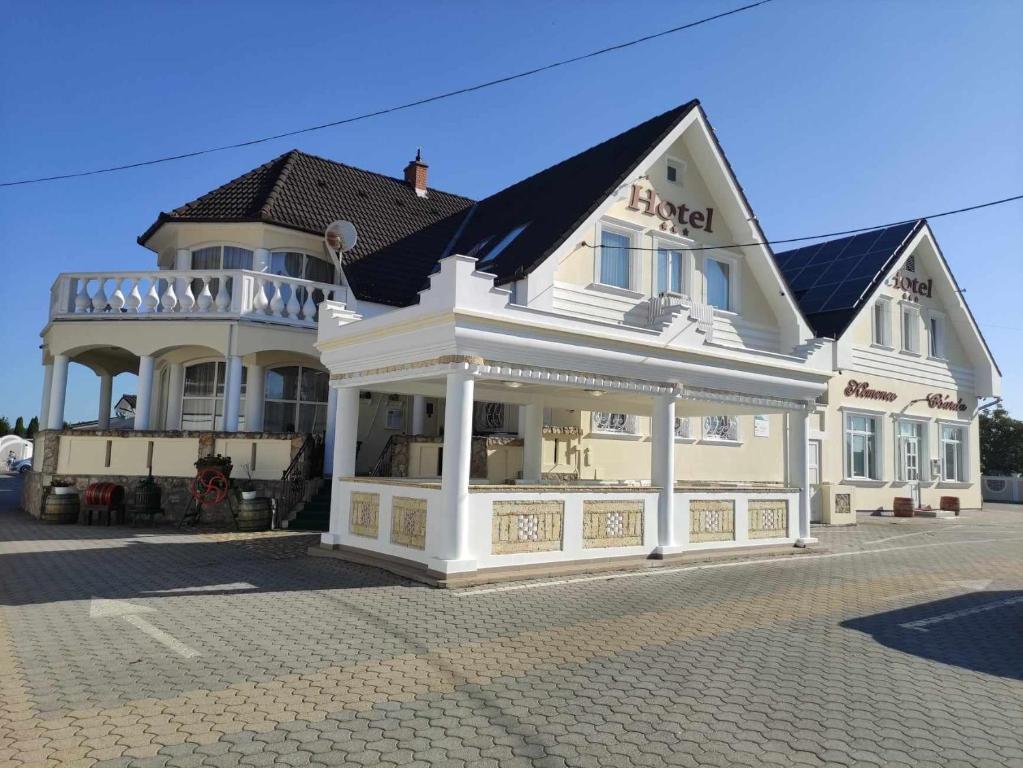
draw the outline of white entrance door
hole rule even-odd
[[[810,495],[811,517],[811,522],[822,522],[820,493],[820,468],[821,440],[810,439],[808,443],[808,483]]]
[[[920,485],[920,451],[922,432],[922,425],[918,422],[901,422],[899,426],[900,448],[900,457],[899,455],[901,477],[907,484],[916,507],[921,506]]]

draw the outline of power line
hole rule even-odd
[[[634,246],[606,246],[615,250],[654,252],[661,250],[686,251],[698,251],[755,246],[785,244],[835,237],[872,231],[915,222],[921,219],[933,219],[968,212],[1012,202],[1023,199],[1023,194],[929,215],[883,224],[821,234],[782,239],[777,239],[708,246],[672,246],[668,248],[650,248]],[[606,247],[601,244],[597,245],[584,242],[580,245],[594,249]]]
[[[250,140],[148,160],[85,171],[12,181],[0,182],[0,188],[54,181],[109,173],[170,162],[228,150],[247,147],[285,138],[357,122],[381,116],[503,84],[634,46],[686,30],[767,4],[773,0],[760,0],[753,3],[652,34],[531,69],[514,74],[394,106],[313,126],[293,130]]]

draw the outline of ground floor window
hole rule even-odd
[[[966,482],[965,441],[965,431],[963,427],[951,425],[942,425],[941,441],[942,457],[942,479],[946,481],[961,482]]]
[[[637,421],[634,415],[622,413],[604,412],[593,412],[591,428],[594,433],[609,434],[618,434],[635,435],[637,430]]]
[[[224,361],[212,361],[189,365],[185,369],[182,403],[182,420],[181,429],[186,430],[202,430],[206,431],[223,429],[224,396],[226,375],[226,367]],[[241,401],[239,415],[239,428],[244,428],[244,403],[246,387],[246,369],[242,366]]]
[[[674,435],[676,439],[689,439],[692,437],[691,432],[690,420],[685,417],[676,417],[674,425]]]
[[[705,440],[714,441],[738,441],[739,437],[738,424],[738,418],[734,416],[721,415],[723,416],[706,416],[703,420],[703,436]]]
[[[288,432],[311,433],[324,432],[326,428],[327,406],[329,387],[329,376],[326,372],[303,366],[283,366],[266,371],[264,417],[264,430],[268,432]]]
[[[877,444],[878,436],[877,417],[854,414],[847,414],[845,429],[846,476],[851,479],[880,479]]]
[[[475,404],[475,428],[477,432],[488,433],[504,432],[507,428],[507,410],[504,403],[480,402]]]

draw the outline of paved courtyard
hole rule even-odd
[[[863,519],[857,529],[820,529],[821,545],[807,554],[449,591],[434,590],[367,568],[304,554],[313,537],[295,534],[183,534],[169,530],[41,525],[15,509],[18,480],[2,476],[0,483],[0,765],[167,766],[361,765],[430,766],[723,766],[742,765],[1023,766],[1023,507],[995,507],[951,521]]]

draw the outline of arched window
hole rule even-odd
[[[209,361],[190,365],[185,367],[184,385],[182,397],[182,417],[181,430],[223,430],[224,393],[226,368],[224,361]],[[239,429],[243,428],[244,423],[246,382],[246,368],[242,367],[241,399],[239,417]]]
[[[266,371],[264,417],[264,430],[268,432],[288,432],[311,433],[324,432],[326,428],[328,389],[329,376],[326,372],[303,366],[283,366]]]
[[[324,283],[334,283],[335,277],[335,269],[334,265],[322,259],[301,252],[287,251],[273,251],[270,257],[270,273]]]

